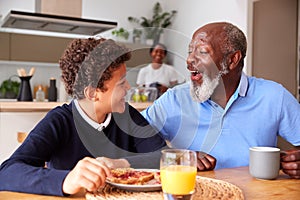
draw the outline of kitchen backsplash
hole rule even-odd
[[[35,73],[31,79],[30,81],[31,89],[33,95],[34,90],[34,86],[41,85],[45,86],[49,86],[50,80],[52,77],[56,79],[57,92],[58,96],[58,101],[65,101],[66,99],[64,92],[60,91],[64,88],[61,84],[60,79],[60,69],[58,65],[58,64],[47,63],[25,62],[4,61],[0,61],[0,84],[5,80],[10,79],[8,78],[12,77],[12,80],[20,81],[21,80],[17,77],[13,77],[11,76],[17,75],[17,69],[24,68],[27,73],[29,72],[32,67],[35,67]],[[139,68],[129,68],[127,71],[127,78],[131,86],[136,86],[135,81],[136,81],[136,77],[139,70]]]
[[[56,79],[56,85],[59,90],[60,86],[60,70],[58,66],[58,64],[44,63],[23,62],[1,61],[0,62],[0,84],[5,80],[9,79],[11,77],[12,80],[19,81],[20,83],[20,78],[16,77],[17,73],[17,69],[24,68],[28,74],[30,70],[33,66],[36,69],[34,74],[30,81],[31,90],[33,95],[34,87],[34,86],[41,85],[45,86],[49,86],[50,80],[52,77]],[[60,96],[59,98],[58,96],[58,102],[59,100]]]

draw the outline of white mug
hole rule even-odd
[[[263,179],[267,179],[271,180],[272,179],[276,179],[278,176],[280,168],[280,149],[275,147],[253,147],[249,148],[250,152],[249,159],[249,170],[251,175],[256,178]]]

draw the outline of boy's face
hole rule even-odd
[[[122,63],[118,69],[112,73],[112,78],[104,83],[107,89],[105,92],[100,92],[102,91],[98,90],[99,99],[99,105],[102,110],[101,109],[102,113],[104,110],[108,113],[112,112],[116,112],[121,113],[125,111],[125,97],[127,93],[127,92],[130,88],[130,86],[126,78],[126,67],[125,63]]]

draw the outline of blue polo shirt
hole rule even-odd
[[[247,76],[242,74],[239,86],[228,102],[224,109],[214,102],[210,100],[200,103],[193,101],[190,95],[190,83],[183,84],[168,90],[167,92],[154,102],[154,104],[141,113],[163,136],[173,148],[185,148],[197,151],[203,151],[212,155],[217,159],[217,164],[216,169],[243,166],[247,166],[249,159],[249,147],[256,146],[277,146],[277,134],[295,145],[300,145],[300,106],[297,100],[281,85],[272,81]]]

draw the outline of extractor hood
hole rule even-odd
[[[117,26],[117,22],[88,19],[74,17],[64,16],[36,13],[25,12],[21,11],[17,11],[11,10],[8,14],[4,19],[2,23],[1,27],[8,28],[22,29],[43,31],[63,33],[77,34],[93,36],[97,34],[114,28]]]

